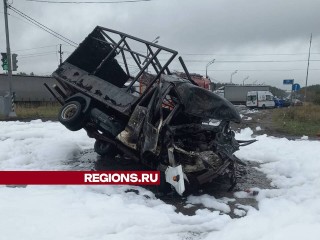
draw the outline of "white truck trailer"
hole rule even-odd
[[[247,96],[248,92],[253,91],[269,91],[271,87],[264,85],[226,85],[222,87],[213,92],[225,98],[234,104],[241,104],[245,105],[246,104]]]

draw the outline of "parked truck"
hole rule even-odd
[[[213,92],[215,93],[222,97],[223,97],[229,101],[234,104],[246,104],[247,97],[247,93],[250,91],[269,91],[271,87],[263,85],[226,85]]]

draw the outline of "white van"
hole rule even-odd
[[[250,91],[247,93],[247,97],[246,106],[248,107],[267,108],[274,108],[275,106],[274,98],[273,94],[269,91]]]

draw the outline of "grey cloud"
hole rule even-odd
[[[65,36],[77,42],[81,42],[94,26],[100,25],[126,32],[145,39],[152,40],[157,36],[161,36],[159,43],[183,53],[220,53],[229,54],[294,53],[308,51],[309,38],[311,31],[314,35],[312,52],[320,52],[320,32],[318,26],[320,22],[320,17],[318,12],[320,8],[320,1],[316,0],[227,0],[161,0],[143,3],[106,5],[102,4],[83,5],[41,4],[14,0],[13,6],[26,13]],[[305,76],[305,71],[293,71],[285,72],[267,71],[247,72],[240,70],[260,69],[299,69],[306,68],[306,62],[298,63],[258,64],[216,63],[210,67],[210,75],[214,78],[228,82],[231,72],[214,70],[228,70],[239,69],[240,71],[234,77],[241,83],[243,78],[250,74],[250,80],[259,79],[260,83],[264,82],[281,86],[279,83],[282,78],[291,77],[303,80]],[[22,49],[61,43],[61,41],[34,27],[11,17],[10,19],[11,49]],[[58,62],[56,54],[52,54],[41,58],[30,58],[30,62],[21,59],[20,71],[46,73],[54,70]],[[209,56],[194,56],[186,55],[186,59],[210,60],[211,58],[222,59],[287,59],[300,58],[305,59],[305,55],[279,57],[279,56],[242,57],[213,55]],[[187,62],[188,67],[204,75],[205,63]],[[310,83],[316,84],[319,71],[310,71]],[[5,37],[2,33],[0,37],[1,51],[5,49]],[[312,62],[310,66],[314,69],[320,68],[320,62]],[[3,33],[4,25],[1,20],[0,27],[0,32]],[[48,49],[40,49],[32,52],[44,52]],[[64,47],[67,52],[72,51],[71,47]],[[311,55],[315,59],[320,59],[320,55]],[[54,46],[47,51],[56,51]]]

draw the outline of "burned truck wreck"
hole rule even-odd
[[[169,65],[177,55],[176,51],[161,46],[129,35],[124,33],[97,26],[79,46],[58,68],[53,74],[57,81],[56,85],[47,88],[62,105],[59,115],[59,121],[67,128],[73,132],[84,128],[87,132],[89,137],[97,139],[93,148],[98,154],[113,157],[118,154],[124,154],[134,161],[140,162],[152,169],[161,171],[162,180],[161,189],[163,190],[170,185],[181,195],[186,191],[197,189],[203,184],[212,182],[216,178],[223,175],[230,177],[231,187],[235,186],[237,178],[236,172],[238,164],[243,163],[233,154],[241,146],[249,144],[254,141],[238,141],[230,127],[231,122],[239,123],[241,119],[239,114],[231,103],[209,91],[198,86],[191,78],[181,56],[179,59],[187,77],[186,79],[179,77],[170,71]],[[211,118],[219,122],[215,125],[208,124]]]

